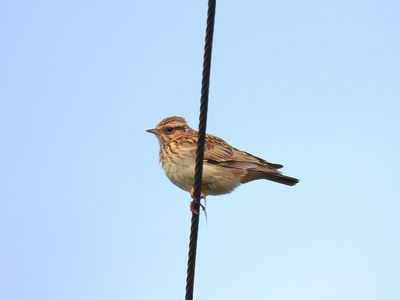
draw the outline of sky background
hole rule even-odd
[[[0,0],[0,300],[73,300],[184,299],[190,221],[189,194],[170,184],[159,165],[157,139],[144,131],[170,115],[184,116],[194,129],[198,126],[202,58],[207,1],[22,1]],[[265,181],[252,182],[227,195],[207,198],[208,224],[201,216],[195,284],[195,299],[395,300],[400,298],[400,194],[399,190],[400,144],[400,26],[398,1],[288,1],[218,1],[215,30],[207,130],[237,147],[273,162],[285,164],[285,174],[301,178],[301,183],[292,188]]]

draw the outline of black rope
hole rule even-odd
[[[198,137],[197,152],[194,183],[194,199],[192,203],[192,212],[188,259],[186,285],[186,291],[185,300],[193,300],[194,279],[198,233],[198,230],[200,209],[201,189],[205,142],[207,116],[211,62],[214,25],[216,1],[214,0],[208,0],[208,10],[206,32],[204,51],[202,80],[201,97]]]

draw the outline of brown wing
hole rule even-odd
[[[282,165],[270,163],[262,159],[251,154],[237,149],[231,146],[221,139],[217,137],[211,135],[207,135],[206,138],[205,153],[204,157],[205,161],[223,166],[234,168],[257,168],[261,167],[265,168],[278,169],[283,167]]]
[[[204,157],[204,161],[207,161],[216,163],[230,161],[234,159],[234,148],[221,139],[215,136],[209,135],[207,133],[205,143]],[[182,141],[179,141],[190,154],[195,156],[196,154],[198,137],[197,136],[197,132],[192,130],[190,133],[190,138],[188,138],[188,135],[182,137]]]
[[[234,148],[221,139],[217,137],[210,135],[206,135],[206,141],[205,146],[204,159],[207,161],[211,161],[217,163],[219,163],[234,160]]]
[[[246,152],[237,149],[231,146],[221,139],[211,135],[207,135],[205,148],[204,159],[206,163],[214,164],[223,167],[232,169],[232,172],[241,172],[245,171],[245,173],[241,173],[243,176],[240,182],[243,183],[259,179],[266,179],[283,184],[292,186],[298,183],[298,179],[283,175],[277,170],[283,167],[282,165],[270,163],[260,158]]]

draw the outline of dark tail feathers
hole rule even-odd
[[[293,186],[299,182],[300,181],[296,178],[283,175],[279,173],[263,173],[263,174],[262,178],[286,185]]]

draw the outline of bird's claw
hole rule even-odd
[[[201,194],[199,202],[199,207],[201,207],[205,215],[207,221],[206,203],[206,194],[203,192],[201,192]],[[191,191],[191,196],[192,200],[190,204],[190,209],[192,213],[198,215],[199,213],[198,208],[196,211],[195,204],[196,200],[194,194],[194,188],[192,188]],[[204,201],[204,205],[200,202],[201,200],[202,198]]]
[[[192,212],[193,213],[197,215],[200,213],[198,212],[200,211],[196,210],[195,205],[195,201],[193,201],[195,200],[191,201],[190,205],[190,209]],[[206,214],[206,208],[203,204],[199,203],[199,205]]]

